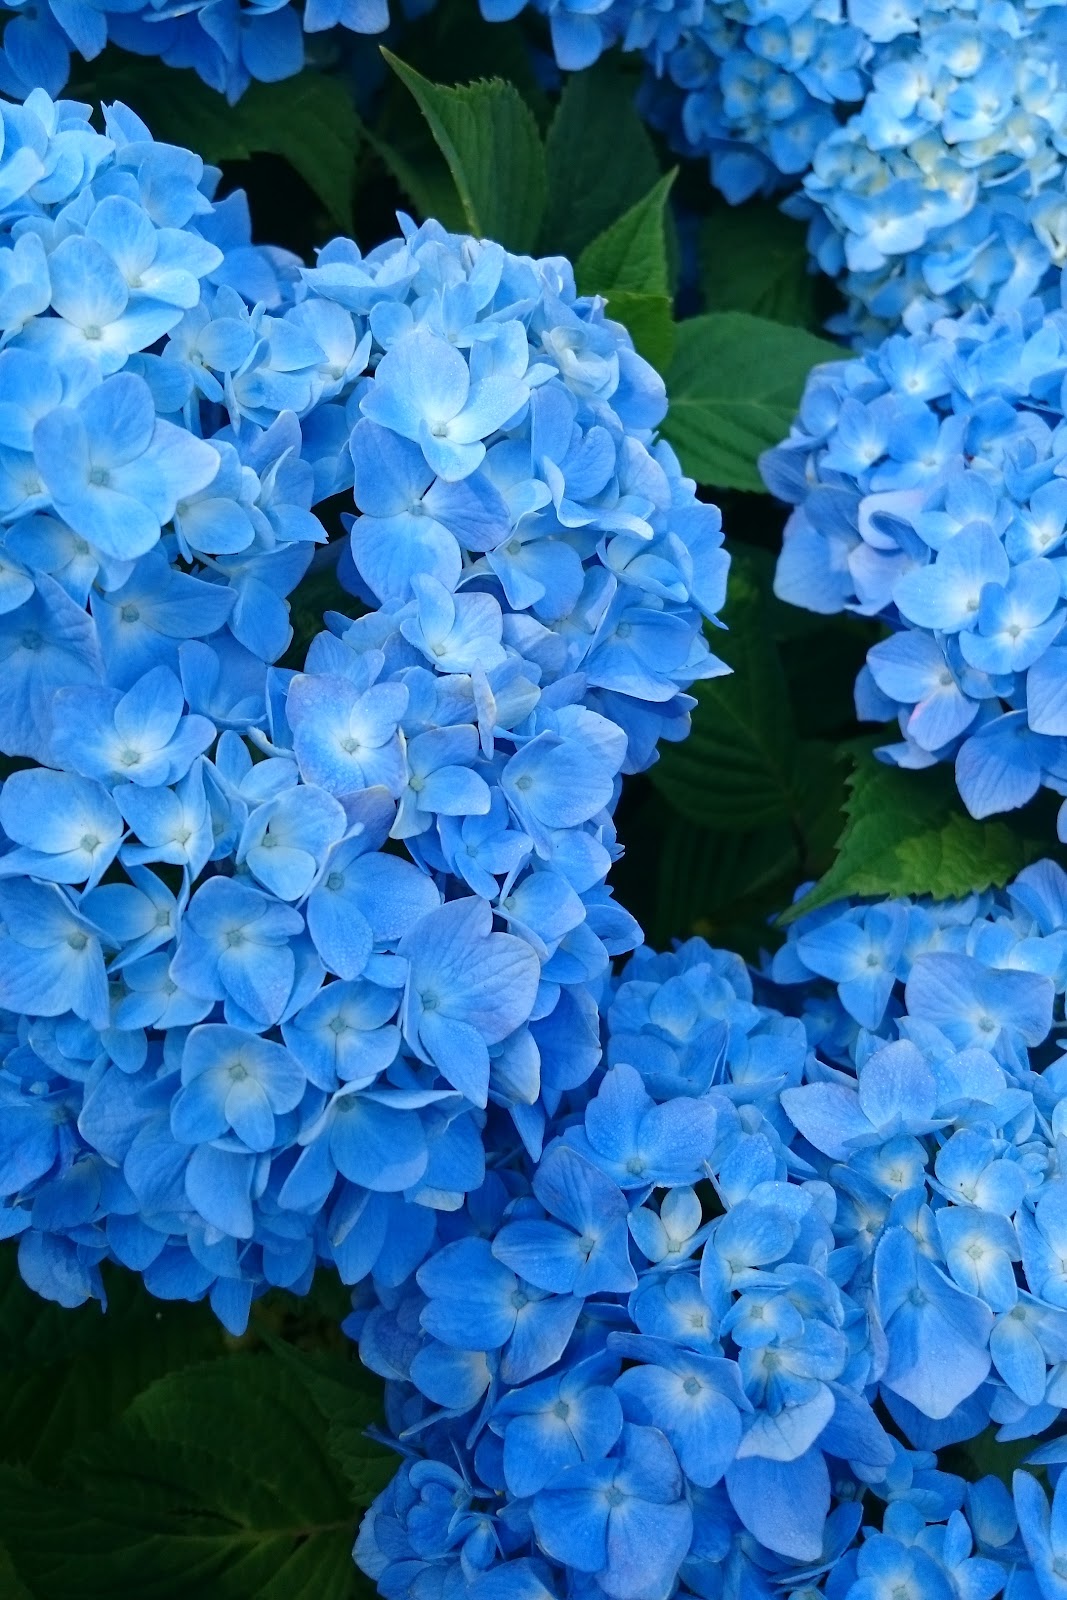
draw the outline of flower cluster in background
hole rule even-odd
[[[1062,389],[1067,372],[1067,313],[1030,301],[1017,311],[993,316],[979,310],[937,322],[929,331],[893,336],[861,359],[825,366],[811,375],[791,437],[761,459],[768,486],[793,506],[777,568],[776,591],[787,601],[826,614],[847,609],[888,621],[892,632],[870,650],[855,693],[861,719],[899,719],[902,739],[879,753],[906,768],[954,759],[958,787],[971,814],[980,817],[1021,806],[1043,785],[1067,793],[1067,653],[1061,639],[1065,622],[1063,549],[1067,526]]]
[[[863,108],[818,145],[801,194],[785,204],[793,214],[812,218],[809,244],[819,268],[843,279],[859,326],[878,333],[978,304],[991,311],[1016,309],[1067,261],[1067,216],[1062,129],[1067,96],[1067,14],[1062,5],[898,6],[870,6],[876,43]]]
[[[348,1327],[366,1364],[386,1377],[388,1424],[408,1459],[364,1521],[356,1558],[389,1600],[418,1595],[645,1600],[668,1596],[921,1597],[1035,1595],[1028,1557],[1046,1597],[1045,1570],[1063,1554],[1060,1504],[1052,1525],[1033,1477],[1017,1475],[1017,1511],[999,1479],[969,1483],[938,1467],[935,1451],[995,1425],[1002,1440],[1028,1440],[1061,1413],[1067,1369],[1067,1192],[1061,1170],[1064,992],[1067,975],[1067,875],[1049,862],[1025,870],[1007,891],[950,904],[910,901],[836,906],[801,919],[762,974],[697,939],[664,956],[642,951],[602,990],[603,1060],[561,1098],[540,1161],[502,1131],[485,1185],[430,1229],[401,1231],[387,1266],[358,1291]],[[1059,1474],[1062,1440],[1028,1458]]]
[[[62,0],[7,0],[0,15],[0,92],[20,98],[39,87],[56,97],[68,85],[77,58],[93,61],[110,42],[139,55],[159,57],[168,66],[194,69],[207,84],[235,102],[253,81],[276,82],[300,72],[305,60],[304,31],[342,24],[359,32],[377,32],[388,24],[388,0],[311,0],[302,15],[286,0],[268,0],[263,4],[242,5],[239,0],[209,0],[189,6],[121,3],[113,6]]]
[[[701,631],[722,601],[727,563],[716,509],[700,503],[654,429],[665,409],[663,384],[596,299],[579,299],[565,260],[533,261],[426,224],[366,255],[336,240],[311,267],[249,245],[240,195],[213,206],[214,173],[186,151],[161,145],[121,106],[96,133],[84,108],[37,94],[3,110],[0,402],[0,749],[15,762],[0,791],[1,1233],[20,1236],[20,1266],[31,1285],[69,1305],[99,1291],[98,1264],[109,1255],[140,1272],[159,1296],[202,1298],[236,1329],[262,1285],[306,1286],[320,1254],[354,1282],[405,1207],[426,1226],[484,1180],[481,1128],[488,1100],[506,1107],[535,1154],[554,1093],[584,1076],[597,1011],[589,988],[641,934],[606,891],[619,774],[651,763],[658,738],[685,735],[692,680],[722,671]],[[312,644],[303,673],[273,666],[292,642],[287,600],[327,535],[311,507],[352,484],[358,509],[339,567],[352,599]]]
[[[810,220],[811,253],[819,268],[842,280],[851,305],[841,329],[863,339],[976,303],[999,309],[1014,308],[1064,263],[1067,239],[1062,128],[1067,89],[1063,66],[1067,21],[1063,5],[1014,0],[979,7],[953,0],[927,4],[872,0],[846,7],[809,0],[687,0],[532,0],[547,20],[556,62],[566,71],[585,69],[611,46],[638,53],[647,62],[642,108],[682,154],[708,158],[712,181],[731,202],[800,185],[785,208]],[[236,101],[252,80],[277,81],[301,70],[305,35],[336,28],[377,35],[390,24],[387,0],[309,0],[301,9],[285,0],[243,5],[233,0],[177,6],[130,3],[108,6],[60,0],[11,1],[0,57],[0,90],[21,97],[37,86],[58,95],[70,75],[71,51],[92,60],[110,39],[126,49],[197,71],[206,83]],[[511,20],[527,0],[479,0],[488,22]]]
[[[626,42],[644,47],[652,65],[644,92],[645,109],[683,154],[708,154],[712,181],[731,201],[800,184],[783,209],[810,221],[809,245],[816,267],[839,279],[850,303],[839,329],[865,341],[976,304],[995,309],[1014,309],[1064,265],[1067,233],[1062,126],[1067,85],[1063,69],[1067,16],[1061,4],[897,4],[890,0],[838,5],[739,2],[669,9],[639,5],[626,23]]]
[[[670,8],[637,4],[625,21],[625,47],[641,49],[650,63],[640,101],[650,121],[664,130],[681,154],[707,158],[712,182],[732,203],[790,186],[809,170],[819,146],[838,128],[841,106],[861,102],[869,77],[866,68],[872,53],[872,40],[853,13],[815,3],[763,5],[757,0],[713,2]]]

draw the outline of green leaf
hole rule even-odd
[[[585,247],[574,266],[579,293],[603,295],[607,301],[608,315],[626,326],[638,351],[660,371],[668,368],[674,349],[674,328],[670,295],[666,238],[666,202],[676,173],[672,172],[659,179],[642,198]]]
[[[245,160],[262,153],[283,157],[296,170],[323,205],[331,222],[347,232],[354,230],[353,201],[360,126],[344,81],[309,70],[277,83],[253,82],[237,104],[232,106],[191,72],[121,56],[115,66],[110,61],[93,72],[93,98],[120,98],[145,119],[157,139],[192,148],[210,163]]]
[[[814,279],[808,270],[809,258],[804,224],[784,216],[774,203],[758,202],[735,208],[720,206],[703,222],[700,247],[703,290],[708,311],[742,311],[790,325],[809,327],[814,324]]]
[[[278,663],[282,667],[302,672],[310,643],[323,630],[325,613],[332,610],[354,617],[366,610],[359,600],[341,586],[337,574],[337,562],[330,560],[321,564],[313,563],[307,574],[294,592],[290,602],[289,613],[293,635],[289,647]],[[336,554],[340,542],[328,548]]]
[[[1032,835],[1002,820],[976,821],[966,813],[958,796],[951,764],[920,771],[907,771],[882,763],[865,748],[854,767],[844,808],[846,819],[833,864],[810,892],[780,917],[783,926],[808,911],[849,896],[925,895],[948,900],[1005,884],[1028,863],[1047,851],[1047,838],[1040,826]]]
[[[997,1429],[991,1427],[971,1440],[948,1447],[939,1456],[939,1469],[958,1474],[971,1484],[986,1476],[996,1476],[1011,1490],[1014,1471],[1024,1466],[1025,1459],[1034,1450],[1035,1440],[1031,1437],[1000,1442],[996,1436]],[[1042,1473],[1042,1468],[1030,1468],[1031,1472]]]
[[[219,1326],[208,1306],[161,1302],[152,1298],[132,1274],[116,1272],[108,1275],[109,1308],[105,1314],[97,1301],[71,1311],[43,1301],[22,1284],[17,1272],[15,1248],[8,1244],[0,1254],[0,1455],[9,1462],[22,1462],[43,1475],[56,1474],[71,1447],[113,1420],[143,1387],[167,1371],[222,1354],[225,1347]]]
[[[651,801],[623,816],[622,836],[629,852],[620,865],[618,893],[644,924],[653,943],[695,932],[753,958],[768,941],[767,920],[788,903],[797,882],[817,877],[831,865],[840,823],[847,763],[839,743],[855,724],[850,700],[831,701],[824,716],[812,719],[793,691],[794,655],[803,648],[792,609],[779,602],[770,590],[774,557],[766,550],[741,544],[735,546],[724,616],[728,630],[710,632],[710,647],[733,667],[733,674],[697,684],[689,739],[665,746],[646,780],[668,803],[668,811],[657,814]],[[823,659],[833,662],[843,649],[851,672],[855,642],[850,622]]]
[[[546,199],[545,155],[535,117],[512,84],[495,79],[452,88],[433,83],[384,48],[381,53],[414,97],[449,167],[469,230],[481,238],[491,238],[520,253],[532,250],[537,240]]]
[[[617,290],[633,293],[667,295],[669,290],[665,229],[665,207],[677,171],[672,171],[658,180],[646,194],[585,247],[574,266],[579,293],[609,295]]]
[[[801,870],[796,832],[787,824],[773,825],[746,833],[725,833],[694,826],[684,818],[674,816],[665,828],[658,875],[655,943],[666,945],[670,939],[697,934],[752,958],[766,939],[766,920],[786,899]]]
[[[662,374],[668,367],[674,352],[676,327],[673,320],[671,299],[666,295],[641,293],[624,290],[614,290],[607,295],[607,311],[610,318],[623,324],[630,334],[637,352]]]
[[[810,369],[820,362],[844,359],[848,353],[808,332],[740,312],[720,312],[692,318],[680,324],[676,353],[666,377],[670,408],[661,430],[678,451],[684,470],[705,485],[759,491],[764,487],[756,467],[760,452],[785,438],[792,422]]]
[[[537,84],[525,35],[518,23],[470,28],[469,0],[445,0],[423,16],[407,24],[404,34],[405,63],[440,85],[464,84],[483,76],[500,76],[515,85],[540,122],[547,117],[548,100]],[[468,225],[452,174],[423,116],[412,116],[411,94],[395,74],[385,85],[373,124],[362,128],[363,137],[405,193],[415,213],[422,218],[434,217],[451,231],[466,232]]]
[[[761,650],[756,640],[748,639],[733,651],[737,677],[699,683],[692,689],[698,703],[692,714],[692,732],[682,744],[666,746],[652,774],[653,783],[682,815],[699,826],[740,830],[788,820],[795,806],[791,783],[797,748],[779,664]]]
[[[764,825],[798,820],[809,805],[815,804],[825,773],[833,769],[833,747],[823,741],[802,741],[797,737],[787,683],[768,619],[770,603],[758,580],[758,566],[738,557],[732,566],[724,619],[729,631],[712,636],[712,647],[733,669],[733,674],[698,683],[692,690],[698,701],[687,741],[666,745],[650,775],[654,784],[681,814],[702,827],[744,832]]]
[[[651,139],[634,105],[635,82],[613,57],[603,57],[592,69],[573,74],[566,82],[546,138],[548,196],[538,249],[576,260],[585,246],[650,191],[659,176],[659,165]]]
[[[396,1453],[367,1435],[370,1426],[384,1426],[381,1381],[360,1364],[353,1351],[352,1357],[300,1350],[268,1335],[267,1341],[275,1355],[303,1384],[326,1423],[329,1448],[351,1484],[356,1504],[367,1507],[393,1477],[397,1467]]]
[[[542,127],[548,120],[552,106],[539,82],[526,30],[520,21],[496,22],[490,27],[473,26],[469,0],[440,0],[417,18],[405,19],[403,37],[405,62],[437,85],[464,85],[483,77],[501,78],[515,85]],[[411,103],[404,92],[409,117]]]
[[[397,115],[389,104],[374,129],[364,124],[361,131],[365,141],[390,173],[410,202],[417,216],[423,219],[434,218],[451,232],[467,232],[467,222],[457,190],[447,164],[425,122],[412,119],[408,114]]]
[[[78,1308],[68,1309],[45,1300],[28,1288],[17,1270],[17,1242],[9,1241],[0,1246],[0,1371],[25,1370],[53,1364],[98,1343],[112,1331],[114,1323],[106,1320],[100,1302],[91,1301]],[[110,1286],[121,1296],[136,1283],[130,1274],[120,1274]]]
[[[0,1468],[0,1530],[19,1571],[43,1600],[108,1600],[128,1594],[140,1600],[187,1600],[190,1593],[213,1600],[347,1600],[362,1592],[350,1555],[357,1520],[349,1485],[329,1451],[324,1421],[301,1382],[270,1356],[242,1354],[160,1379],[134,1402],[118,1425],[74,1454],[64,1487],[49,1492],[20,1469]]]
[[[0,1545],[0,1594],[7,1600],[35,1600],[33,1593],[21,1579],[5,1546]]]
[[[807,620],[817,625],[807,632],[785,635],[776,627],[775,631],[800,730],[805,735],[841,740],[843,734],[850,735],[855,725],[854,684],[870,648],[881,636],[880,626],[867,619],[845,615],[832,617],[807,615]],[[797,608],[781,606],[777,613],[799,614]]]

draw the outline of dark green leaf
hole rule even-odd
[[[606,298],[609,317],[626,325],[638,351],[660,371],[668,367],[674,348],[674,328],[668,284],[668,268],[665,227],[666,202],[675,173],[668,174],[656,182],[647,194],[586,246],[576,262],[575,275],[580,294],[601,294]]]
[[[109,1308],[106,1314],[96,1301],[72,1311],[45,1302],[26,1288],[18,1277],[13,1246],[6,1246],[0,1256],[0,1452],[7,1461],[22,1462],[45,1475],[56,1472],[71,1447],[115,1418],[144,1386],[169,1370],[224,1352],[223,1336],[208,1306],[161,1302],[152,1298],[132,1274],[115,1272],[108,1277]]]
[[[353,227],[353,197],[359,140],[358,122],[348,89],[341,80],[309,70],[277,83],[253,82],[237,104],[232,106],[190,71],[178,71],[161,63],[120,58],[119,64],[94,73],[94,94],[102,99],[121,98],[143,117],[157,139],[189,147],[212,163],[245,160],[260,153],[282,156],[300,175],[325,208],[332,223],[349,233]]]
[[[645,294],[624,290],[615,290],[607,295],[607,313],[610,318],[624,325],[632,338],[636,349],[658,372],[664,372],[669,365],[675,346],[675,329],[670,298],[664,294]]]
[[[788,686],[798,733],[805,737],[832,739],[836,744],[852,736],[855,725],[854,684],[869,649],[883,635],[882,626],[874,620],[846,615],[833,616],[817,615],[781,601],[772,593],[780,539],[777,535],[773,550],[738,541],[731,545],[734,565],[743,563],[762,596],[768,630],[777,645]],[[739,528],[733,529],[734,518],[726,515],[729,531],[747,536],[753,522],[752,511],[768,502],[740,501]],[[720,654],[721,635],[713,634],[712,647]]]
[[[268,1341],[276,1356],[302,1383],[327,1424],[327,1440],[332,1453],[352,1485],[354,1503],[366,1507],[394,1476],[398,1463],[396,1453],[368,1436],[368,1427],[384,1425],[381,1381],[360,1364],[353,1351],[351,1358],[314,1351],[303,1351],[271,1337]]]
[[[659,870],[656,915],[656,944],[667,944],[671,938],[697,935],[753,958],[767,938],[767,919],[787,896],[801,869],[796,834],[788,824],[773,825],[747,833],[725,833],[697,827],[682,817],[672,817],[664,832]]]
[[[469,0],[440,0],[417,18],[405,19],[403,38],[404,60],[434,84],[455,85],[466,84],[483,77],[498,77],[514,84],[542,126],[548,119],[551,110],[547,95],[539,82],[527,35],[520,20],[484,26],[473,25]]]
[[[532,72],[530,50],[518,23],[472,28],[468,0],[447,0],[404,28],[404,47],[407,64],[439,84],[463,84],[482,76],[499,76],[516,85],[536,117],[547,111],[547,101]],[[374,125],[362,128],[364,139],[395,179],[420,218],[435,218],[452,231],[467,232],[468,224],[449,168],[424,117],[412,114],[412,96],[395,74],[386,86]]]
[[[279,662],[282,667],[302,671],[311,641],[324,629],[324,614],[332,609],[348,616],[358,616],[364,608],[356,597],[342,588],[337,576],[337,562],[325,561],[322,565],[314,564],[293,594],[290,604],[290,619],[293,635],[289,648]]]
[[[6,1242],[0,1248],[0,1371],[9,1372],[17,1367],[25,1370],[52,1364],[89,1347],[95,1347],[110,1334],[115,1323],[107,1320],[99,1302],[93,1301],[75,1309],[67,1309],[45,1300],[28,1288],[18,1272],[16,1242]],[[128,1297],[135,1291],[136,1279],[122,1273],[108,1286],[120,1304],[119,1317],[128,1307]]]
[[[724,312],[695,317],[681,324],[674,359],[666,377],[670,406],[662,431],[677,449],[685,471],[705,485],[759,491],[763,486],[756,467],[760,452],[785,438],[792,423],[808,372],[820,362],[843,358],[844,351],[808,332],[740,312]]]
[[[967,1482],[973,1483],[985,1476],[997,1476],[1010,1490],[1014,1472],[1022,1466],[1026,1457],[1032,1453],[1036,1442],[1032,1436],[1018,1440],[998,1441],[995,1428],[991,1427],[973,1439],[949,1447],[940,1454],[939,1463],[941,1470],[962,1475]],[[1030,1471],[1040,1472],[1041,1468],[1031,1468]]]
[[[783,637],[776,628],[780,652],[797,718],[798,729],[805,735],[838,739],[850,733],[855,724],[854,684],[869,649],[879,636],[879,630],[868,621],[848,616],[808,616],[819,625],[806,634]],[[777,612],[796,612],[796,608],[781,606]]]
[[[798,740],[794,785],[797,802],[795,822],[804,841],[803,870],[789,887],[788,899],[792,896],[798,880],[810,880],[827,870],[833,861],[846,791],[846,782],[849,766],[847,755],[841,746],[821,738],[802,738]]]
[[[786,691],[776,663],[754,645],[734,651],[740,676],[697,684],[691,735],[683,744],[667,746],[653,772],[653,782],[682,815],[700,826],[741,830],[787,820],[795,807],[792,782],[796,750]]]
[[[0,1476],[0,1531],[18,1568],[43,1600],[186,1600],[191,1593],[217,1600],[347,1600],[360,1591],[350,1555],[357,1520],[349,1485],[328,1449],[325,1422],[298,1379],[268,1355],[238,1355],[161,1379],[131,1404],[121,1423],[77,1452],[69,1464],[68,1488],[47,1491],[23,1472],[6,1467]]]
[[[1032,836],[1003,820],[976,821],[966,813],[959,798],[951,765],[909,772],[881,762],[865,751],[854,766],[844,810],[847,821],[838,843],[836,860],[812,890],[780,919],[785,924],[805,912],[848,896],[929,895],[948,900],[1003,884],[1048,847],[1039,828]]]
[[[22,1580],[17,1572],[6,1547],[0,1544],[0,1595],[5,1600],[35,1600],[33,1593]]]
[[[462,233],[467,231],[467,220],[449,168],[426,123],[409,115],[410,98],[404,93],[405,111],[402,116],[390,106],[374,128],[365,125],[362,130],[363,138],[395,180],[421,219],[434,218],[450,231]]]
[[[701,235],[702,283],[707,311],[742,311],[790,325],[809,327],[815,322],[813,278],[810,273],[805,224],[785,217],[773,202],[755,202],[738,208],[718,207],[703,225]]]
[[[635,82],[613,57],[603,57],[592,69],[574,74],[567,80],[545,142],[549,194],[538,247],[546,254],[562,254],[574,261],[586,245],[650,191],[660,174],[653,144],[634,106]]]
[[[752,563],[734,559],[724,617],[729,631],[712,636],[712,648],[734,669],[732,674],[696,684],[693,692],[698,700],[688,740],[665,746],[651,776],[657,787],[681,814],[701,826],[743,832],[769,824],[799,820],[833,766],[833,747],[821,741],[802,741],[797,737],[786,679],[768,620],[769,602]]]
[[[383,55],[414,97],[449,167],[469,230],[480,237],[491,238],[518,252],[532,251],[538,236],[546,198],[545,156],[535,118],[513,85],[496,79],[451,88],[433,83],[383,48]]]
[[[249,1331],[246,1336],[248,1347],[255,1348],[258,1341],[269,1345],[272,1338],[301,1350],[310,1349],[352,1357],[354,1346],[341,1329],[341,1323],[351,1310],[351,1290],[342,1284],[335,1270],[321,1266],[314,1276],[310,1288],[299,1295],[290,1291],[274,1290],[253,1303]]]
[[[598,293],[609,296],[613,291],[666,296],[669,288],[665,234],[665,206],[676,174],[672,171],[659,179],[647,193],[585,247],[575,265],[576,282],[582,294]]]

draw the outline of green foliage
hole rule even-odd
[[[31,1295],[18,1276],[13,1249],[6,1248],[0,1258],[0,1459],[26,1464],[45,1478],[56,1475],[68,1449],[114,1419],[143,1387],[163,1373],[223,1352],[224,1346],[219,1326],[199,1308],[153,1300],[130,1273],[109,1274],[109,1308],[106,1314],[96,1302],[69,1311]]]
[[[702,225],[700,244],[701,281],[708,312],[741,311],[789,325],[808,327],[815,326],[814,279],[808,269],[805,225],[784,216],[773,202],[758,202],[741,207],[718,206]]]
[[[380,1382],[352,1357],[318,1350],[305,1350],[271,1337],[267,1342],[276,1358],[300,1379],[326,1424],[329,1449],[348,1478],[358,1505],[365,1506],[384,1488],[396,1470],[396,1454],[367,1435],[370,1426],[384,1426]]]
[[[609,294],[613,289],[667,296],[668,279],[664,221],[666,204],[675,175],[673,171],[657,181],[650,191],[586,246],[574,266],[579,292]]]
[[[22,1580],[14,1566],[9,1553],[4,1546],[0,1544],[0,1594],[7,1600],[35,1600],[32,1592]]]
[[[312,641],[324,628],[324,616],[329,611],[338,611],[349,617],[358,615],[363,609],[355,597],[342,588],[337,576],[337,566],[334,560],[314,563],[294,595],[290,607],[290,619],[293,635],[289,649],[281,659],[280,666],[298,671],[303,669],[308,649]],[[338,551],[341,541],[337,540],[328,547],[333,554]]]
[[[135,1570],[141,1595],[179,1600],[192,1585],[223,1600],[347,1600],[353,1592],[350,1552],[356,1518],[346,1482],[328,1451],[324,1425],[310,1406],[305,1388],[279,1365],[261,1357],[235,1354],[220,1366],[195,1367],[160,1379],[141,1394],[113,1428],[70,1455],[66,1484],[48,1495],[26,1473],[6,1468],[0,1483],[0,1526],[18,1568],[29,1572],[42,1600],[105,1597],[120,1592],[124,1577]]]
[[[877,761],[867,744],[857,755],[844,808],[846,821],[832,866],[809,893],[782,917],[783,924],[805,912],[848,896],[928,895],[949,900],[1006,883],[1028,863],[1047,851],[1055,830],[1044,815],[1030,834],[1004,819],[977,821],[966,813],[958,794],[950,764],[921,771],[906,771]]]
[[[762,947],[776,943],[772,920],[790,902],[797,884],[829,870],[840,829],[848,763],[839,747],[855,728],[850,686],[873,636],[871,626],[851,618],[815,619],[782,604],[772,594],[773,557],[768,551],[735,543],[723,631],[709,631],[711,648],[733,666],[733,673],[696,686],[691,734],[684,742],[662,746],[659,760],[643,783],[648,792],[630,807],[624,795],[619,827],[628,852],[616,873],[618,891],[656,946],[696,933],[754,959]]]
[[[226,1339],[208,1307],[153,1301],[130,1273],[109,1274],[109,1310],[94,1304],[69,1312],[40,1300],[21,1284],[10,1245],[0,1255],[0,1593],[4,1600],[179,1600],[194,1586],[199,1600],[359,1600],[374,1593],[352,1566],[351,1549],[359,1514],[395,1471],[395,1456],[364,1433],[380,1414],[380,1384],[362,1369],[345,1340],[336,1352],[305,1352],[270,1331],[271,1323],[322,1343],[315,1297],[300,1315],[286,1310],[287,1296],[265,1302],[247,1339]]]
[[[674,333],[669,286],[665,219],[667,201],[675,175],[672,171],[658,180],[649,192],[585,247],[574,266],[579,292],[606,296],[609,314],[626,325],[639,352],[660,369],[667,367],[673,350]]]
[[[666,377],[671,406],[662,430],[678,451],[684,470],[700,482],[717,487],[760,491],[763,486],[756,467],[759,454],[787,435],[810,369],[821,362],[843,358],[840,348],[810,333],[740,311],[710,312],[687,321]]]
[[[144,118],[157,139],[192,148],[209,163],[244,161],[262,153],[282,157],[293,167],[321,203],[332,226],[351,233],[354,223],[353,203],[359,143],[359,123],[344,81],[309,70],[277,83],[253,82],[237,104],[230,107],[222,96],[205,86],[194,72],[174,69],[159,62],[117,55],[94,68],[92,92],[94,98],[122,100]]]
[[[447,163],[470,231],[480,237],[494,239],[515,252],[530,252],[536,243],[546,202],[547,187],[545,155],[536,120],[513,84],[495,79],[452,88],[433,83],[383,48],[383,55],[415,99]]]
[[[467,84],[479,78],[501,78],[515,86],[543,129],[553,111],[547,96],[540,85],[522,18],[489,26],[472,25],[471,0],[439,0],[419,17],[406,22],[402,36],[404,61],[434,84],[453,86]],[[395,82],[407,121],[417,126],[421,119],[412,113],[410,95]],[[376,41],[370,37],[367,45],[374,49]]]
[[[975,1438],[949,1447],[939,1454],[939,1467],[946,1472],[953,1472],[973,1483],[986,1476],[997,1476],[1010,1490],[1014,1472],[1022,1467],[1027,1457],[1033,1452],[1035,1441],[1032,1437],[1016,1440],[998,1441],[996,1428],[990,1427]],[[1035,1472],[1041,1472],[1042,1468],[1030,1468]]]
[[[674,811],[657,792],[649,794],[637,817],[637,855],[622,864],[617,889],[639,917],[651,947],[667,947],[672,939],[699,935],[720,946],[736,950],[749,959],[756,959],[761,947],[773,942],[768,926],[802,872],[803,840],[790,824],[773,825],[744,832],[727,832],[697,826]]]
[[[833,778],[834,748],[829,742],[802,737],[797,728],[782,660],[773,634],[772,605],[762,574],[763,563],[737,552],[732,566],[724,620],[728,631],[711,633],[712,648],[733,668],[732,674],[698,684],[693,691],[698,701],[688,740],[664,747],[652,774],[654,783],[679,813],[698,826],[743,833],[759,826],[789,822],[797,826],[813,808],[818,809]]]
[[[609,316],[625,326],[633,339],[636,350],[660,372],[668,365],[674,350],[676,328],[671,316],[671,304],[668,296],[623,290],[616,290],[607,295]]]
[[[652,190],[661,173],[651,139],[634,106],[635,83],[613,57],[604,57],[592,69],[574,74],[567,80],[547,133],[545,145],[548,195],[538,248],[543,254],[562,254],[575,261],[586,246]]]
[[[447,164],[426,123],[399,115],[391,101],[374,127],[364,126],[362,132],[364,140],[402,192],[405,202],[423,219],[433,217],[452,232],[467,232],[467,224],[459,194]],[[404,90],[404,98],[410,103],[410,97]]]

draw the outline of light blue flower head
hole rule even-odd
[[[65,1304],[99,1293],[105,1258],[138,1270],[156,1295],[210,1300],[227,1327],[243,1327],[251,1298],[271,1284],[301,1290],[321,1260],[350,1280],[414,1271],[446,1212],[485,1180],[487,1118],[539,1153],[562,1090],[587,1078],[598,1058],[596,997],[615,957],[640,943],[640,929],[606,889],[621,774],[648,766],[662,734],[686,725],[693,681],[724,671],[703,636],[722,601],[727,567],[717,509],[701,503],[656,429],[666,407],[663,384],[597,298],[579,297],[565,260],[537,261],[401,218],[401,235],[366,255],[337,239],[309,267],[251,245],[232,201],[212,202],[218,174],[114,106],[97,134],[85,108],[34,92],[22,107],[5,104],[0,202],[0,753],[15,764],[0,789],[0,970],[6,1129],[0,1230],[16,1236],[28,1281]],[[289,600],[313,562],[338,604],[295,671]],[[314,507],[345,490],[355,495],[348,535],[330,545]]]
[[[795,922],[781,951],[757,973],[697,938],[660,957],[642,949],[601,994],[601,1064],[562,1093],[541,1155],[501,1142],[495,1167],[459,1210],[438,1217],[436,1239],[404,1240],[411,1276],[377,1269],[355,1295],[347,1326],[366,1365],[385,1376],[387,1415],[405,1462],[365,1519],[354,1555],[382,1593],[612,1597],[792,1594],[807,1600],[953,1600],[961,1594],[1055,1595],[1064,1543],[1061,1487],[1050,1507],[1030,1473],[1016,1474],[1015,1498],[993,1477],[970,1485],[938,1465],[937,1450],[997,1426],[1000,1440],[1027,1440],[1060,1418],[1064,1397],[1058,1375],[1067,1350],[1066,1215],[1059,1161],[1063,1061],[1056,1044],[1067,980],[1067,876],[1048,861],[1025,870],[1008,890],[949,905],[926,901],[831,905]],[[1065,1452],[1056,1439],[1027,1458],[1059,1477]]]
[[[893,336],[855,362],[826,365],[810,380],[789,439],[762,459],[770,489],[793,506],[777,568],[776,591],[783,599],[823,614],[848,610],[887,621],[891,635],[872,647],[855,689],[859,715],[874,722],[897,718],[902,738],[879,751],[882,758],[912,769],[952,760],[963,801],[976,818],[1018,808],[1045,786],[1062,793],[1065,763],[1063,549],[1067,528],[1067,494],[1062,476],[1062,383],[1067,370],[1067,321],[1064,313],[1031,298],[1014,311],[973,311],[912,333]]]

